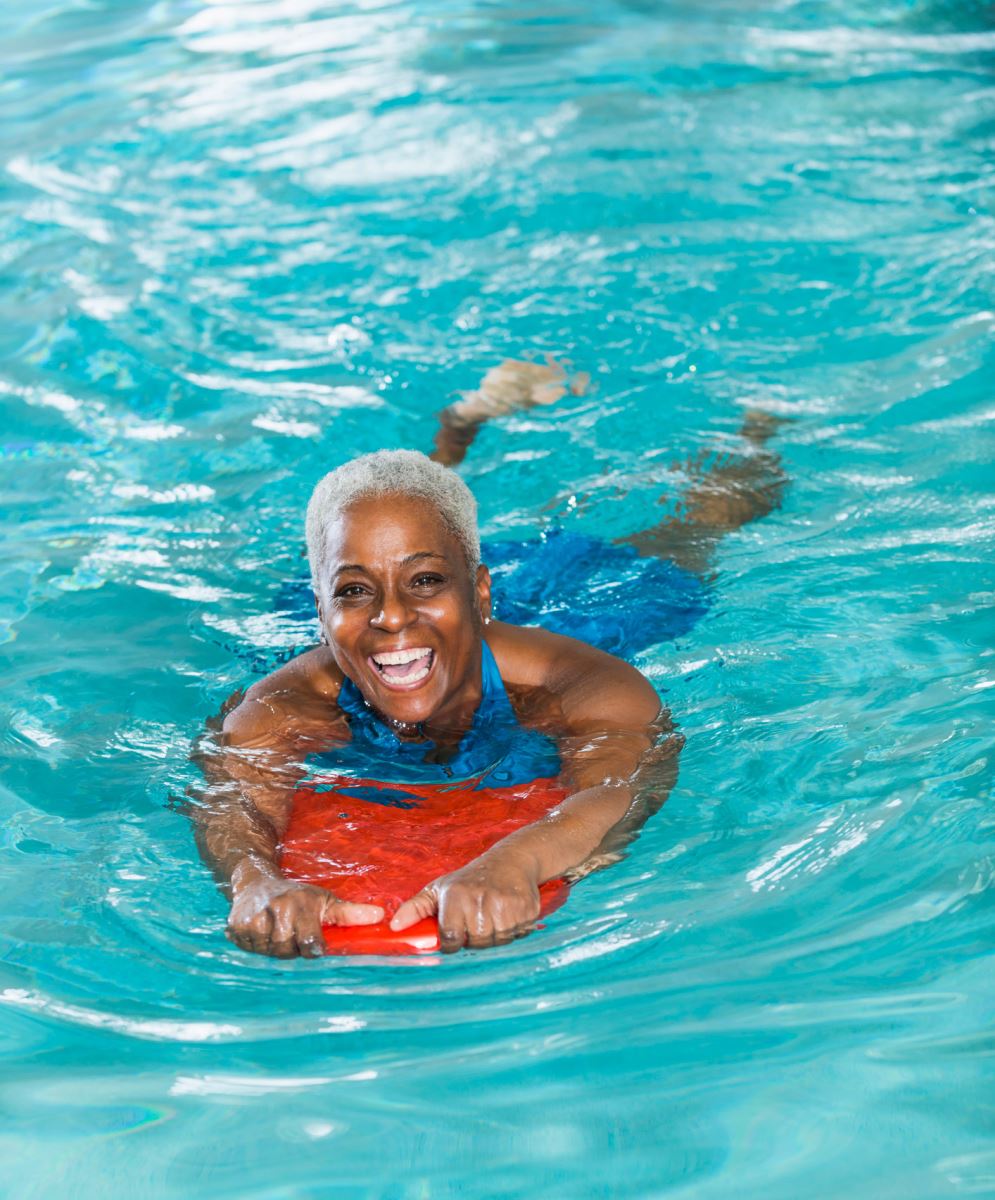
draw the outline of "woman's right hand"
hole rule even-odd
[[[232,903],[226,934],[231,941],[242,949],[281,958],[321,956],[326,948],[321,925],[370,925],[383,920],[384,912],[380,906],[340,901],[326,889],[288,879],[255,864],[245,863],[232,879]]]

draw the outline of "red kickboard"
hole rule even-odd
[[[289,877],[327,888],[342,900],[383,905],[386,919],[373,926],[326,926],[323,930],[328,954],[410,955],[430,953],[439,950],[438,925],[432,917],[398,933],[389,928],[389,921],[399,906],[433,880],[460,868],[513,831],[542,818],[567,795],[556,779],[539,779],[527,784],[495,788],[476,788],[467,784],[397,784],[328,775],[299,788],[281,848],[280,869]],[[559,878],[541,885],[541,915],[546,916],[564,903],[570,887]]]

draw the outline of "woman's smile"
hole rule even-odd
[[[379,652],[369,656],[369,661],[379,674],[382,683],[393,690],[406,691],[419,687],[430,675],[435,664],[436,654],[430,647],[414,647]]]

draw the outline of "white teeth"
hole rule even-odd
[[[381,666],[404,664],[429,655],[431,651],[426,648],[415,648],[413,649],[382,653],[372,656],[374,661]],[[410,679],[416,677],[414,673],[407,677]]]

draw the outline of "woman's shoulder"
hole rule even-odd
[[[316,724],[327,726],[331,712],[338,716],[337,702],[343,676],[328,647],[318,646],[297,656],[248,688],[227,713],[223,726],[226,739],[232,745],[258,745],[278,740],[295,740]]]
[[[660,701],[649,681],[633,666],[612,655],[576,639],[538,628],[492,622],[487,629],[487,640],[513,703],[524,710],[530,707],[529,692],[541,710],[568,732],[613,727],[642,728],[658,720]]]
[[[506,685],[547,688],[556,691],[559,684],[575,675],[595,675],[610,674],[642,678],[639,672],[619,658],[580,640],[536,626],[522,626],[493,620],[487,627],[485,639],[493,654],[503,681]]]

